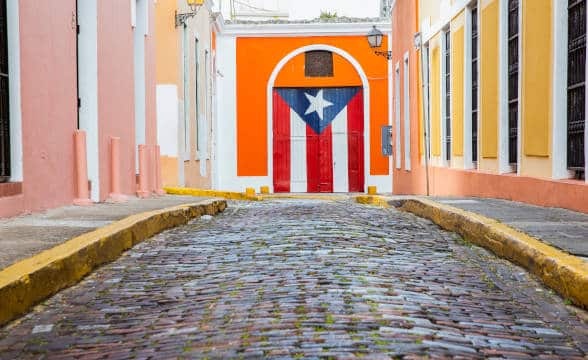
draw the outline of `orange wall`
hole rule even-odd
[[[179,84],[179,58],[180,50],[178,42],[178,32],[175,26],[175,19],[173,15],[178,10],[177,0],[160,0],[155,3],[155,20],[157,51],[156,56],[157,70],[156,72],[158,84]]]
[[[268,157],[267,138],[267,83],[278,62],[293,51],[301,47],[314,44],[324,44],[334,46],[347,52],[359,62],[368,78],[371,92],[370,105],[370,129],[371,148],[370,153],[371,175],[388,175],[388,158],[381,155],[380,126],[388,124],[387,62],[384,58],[374,55],[363,35],[340,37],[298,37],[276,38],[237,38],[237,51],[236,61],[237,65],[237,176],[268,176],[267,161]],[[328,80],[315,78],[304,80],[303,67],[303,57],[294,58],[283,69],[275,86],[321,86],[361,85],[357,76],[348,74],[352,68],[350,64],[336,56],[334,57],[335,75],[342,73],[341,82],[332,82]],[[382,43],[387,43],[386,37]]]

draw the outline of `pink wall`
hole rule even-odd
[[[121,137],[121,157],[120,161],[121,169],[121,190],[123,194],[134,194],[136,190],[135,171],[135,148],[134,67],[133,29],[131,25],[131,12],[130,1],[110,0],[99,0],[98,5],[98,93],[100,184],[100,200],[107,199],[111,191],[110,137]]]
[[[21,90],[23,145],[23,195],[5,198],[0,198],[0,216],[6,216],[68,204],[73,201],[75,189],[74,182],[74,152],[73,137],[77,124],[77,90],[76,67],[76,30],[72,23],[72,13],[75,13],[75,0],[54,0],[50,2],[20,1]]]
[[[22,194],[8,197],[0,197],[0,217],[4,217],[71,204],[76,194],[75,177],[74,132],[77,128],[77,86],[76,31],[72,16],[76,12],[75,0],[55,0],[48,2],[20,1],[21,92],[23,135],[23,179]],[[135,158],[134,81],[133,30],[131,25],[130,2],[117,0],[99,0],[98,8],[98,87],[100,199],[105,200],[111,191],[110,178],[110,136],[121,137],[121,189],[124,194],[132,195],[136,194]],[[155,146],[157,142],[157,134],[155,100],[155,63],[154,6],[153,1],[149,1],[149,35],[145,37],[146,47],[146,136],[149,149],[148,179],[151,190],[155,190]]]
[[[418,100],[419,89],[420,53],[415,50],[413,36],[417,28],[417,1],[397,1],[392,13],[393,34],[397,34],[393,38],[393,72],[398,62],[400,70],[400,94],[394,93],[393,107],[394,143],[396,145],[396,136],[400,137],[401,149],[394,148],[394,193],[401,194],[412,194],[425,193],[424,168],[421,159],[419,140],[419,134],[423,132],[419,122],[419,108],[420,104]],[[406,171],[405,157],[406,145],[404,139],[405,128],[404,119],[406,110],[410,112],[410,135],[411,171]],[[404,56],[407,51],[409,55],[409,85],[410,103],[409,110],[404,107],[404,79],[408,75],[404,73]],[[395,129],[396,117],[395,100],[400,95],[400,129]],[[396,169],[396,156],[400,156],[402,169]],[[396,79],[394,78],[393,92],[396,88]]]
[[[99,120],[100,172],[101,200],[107,199],[111,191],[110,156],[110,137],[116,136],[121,138],[121,190],[123,194],[134,195],[136,191],[136,181],[135,154],[139,144],[135,144],[134,77],[134,57],[133,36],[134,30],[131,25],[130,2],[117,0],[100,0],[98,4],[98,56]],[[157,131],[155,101],[155,67],[154,4],[149,0],[149,27],[148,34],[145,38],[146,100],[146,144],[157,145]],[[152,190],[155,184],[154,174],[155,157],[150,152],[148,181]]]

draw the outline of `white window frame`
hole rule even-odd
[[[410,171],[411,169],[411,137],[410,110],[410,83],[409,78],[410,73],[409,52],[406,52],[404,56],[404,62],[403,60],[404,70],[404,113],[404,155],[405,165],[404,163],[405,170]]]
[[[471,40],[473,31],[472,18],[472,11],[474,6],[467,6],[465,13],[464,49],[464,101],[463,105],[464,113],[463,119],[464,156],[464,169],[474,169],[474,164],[472,142],[473,133],[472,124],[472,104],[473,102],[471,90],[473,85],[472,68],[472,60],[473,58]],[[478,54],[479,52],[479,45],[478,47]]]
[[[447,160],[447,146],[446,142],[447,138],[446,129],[447,114],[446,97],[447,90],[446,83],[446,52],[452,49],[447,49],[446,38],[446,33],[451,31],[447,26],[441,33],[441,49],[440,60],[441,94],[440,112],[441,114],[441,165],[449,168],[452,162]],[[453,61],[452,57],[450,55],[450,61]],[[451,129],[453,132],[453,125]],[[450,73],[450,79],[451,77],[451,71]]]
[[[8,50],[8,68],[9,90],[9,129],[11,168],[10,182],[19,182],[23,181],[23,158],[22,135],[21,84],[20,59],[20,53],[19,0],[7,0],[7,28]]]
[[[395,161],[397,169],[401,169],[401,159],[402,155],[401,146],[401,137],[402,135],[400,130],[401,128],[401,110],[400,87],[400,66],[398,61],[395,66],[395,149]]]

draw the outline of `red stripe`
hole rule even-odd
[[[333,172],[332,141],[332,128],[330,123],[327,128],[319,135],[314,132],[310,126],[306,125],[307,139],[307,191],[311,193],[315,192],[333,192]]]
[[[274,89],[273,96],[273,172],[274,192],[290,192],[290,166],[291,162],[290,145],[290,107]]]
[[[347,104],[348,148],[348,160],[349,188],[349,192],[364,192],[364,120],[363,97],[363,91],[359,90],[352,100]]]

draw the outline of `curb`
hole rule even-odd
[[[226,208],[226,200],[207,200],[201,202],[152,211],[134,215],[69,240],[64,243],[14,264],[0,271],[0,326],[28,312],[34,305],[57,292],[78,282],[100,265],[116,260],[124,251],[162,231],[186,223],[190,220],[205,214],[214,215]]]
[[[263,195],[259,196],[264,200],[279,199],[290,199],[313,200],[337,201],[346,200],[350,198],[349,196],[335,195],[315,195],[309,194],[311,195],[302,194],[298,195],[294,194],[287,195],[289,194],[272,194],[268,195]]]
[[[400,210],[412,213],[420,217],[429,219],[444,229],[457,233],[469,241],[490,250],[497,255],[521,266],[541,279],[546,285],[559,293],[562,297],[572,300],[577,306],[588,309],[588,267],[584,261],[576,257],[543,242],[527,234],[487,217],[433,201],[419,198],[398,200],[393,200],[377,196],[366,196],[355,198],[360,203],[378,205],[385,203],[389,208],[392,204]]]
[[[187,188],[169,187],[163,187],[167,194],[176,195],[185,195],[199,197],[217,197],[232,200],[259,201],[264,199],[260,196],[255,195],[251,196],[244,193],[225,191],[208,190],[200,189]]]
[[[380,196],[365,195],[355,196],[355,201],[358,203],[366,205],[373,205],[388,208],[392,207],[389,203],[385,198]]]

